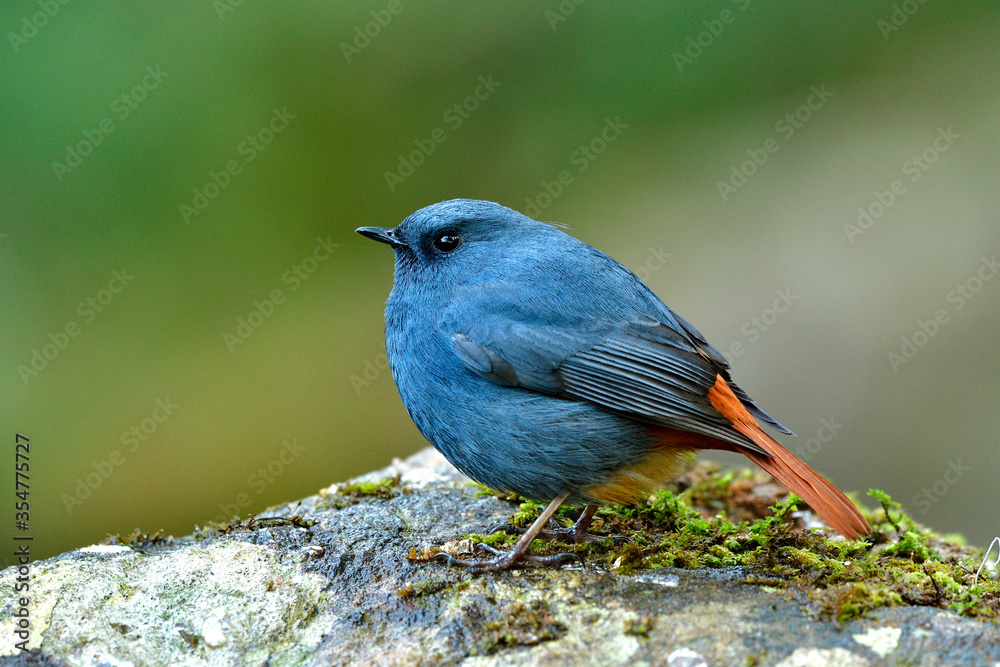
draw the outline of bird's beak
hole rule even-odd
[[[399,240],[396,235],[395,230],[391,228],[373,227],[361,227],[355,230],[358,233],[373,240],[387,244],[394,248],[406,246],[406,244]]]

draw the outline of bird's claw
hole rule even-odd
[[[517,554],[512,551],[503,551],[483,543],[477,543],[475,548],[485,551],[495,557],[491,559],[463,559],[444,552],[440,552],[431,557],[431,561],[440,561],[449,566],[454,566],[466,568],[473,574],[479,574],[506,570],[521,562],[556,568],[576,562],[583,566],[583,559],[576,553],[568,552],[549,555]]]
[[[503,532],[509,535],[519,535],[524,533],[526,529],[523,527],[514,526],[508,522],[499,522],[488,525],[484,533],[487,535],[492,535]]]
[[[631,543],[631,539],[625,536],[615,535],[611,536],[590,534],[586,529],[580,530],[576,525],[568,527],[559,526],[553,522],[549,523],[557,527],[543,530],[538,533],[537,538],[551,541],[556,540],[575,543],[582,542],[602,542],[610,537],[615,545],[621,545]],[[522,535],[526,531],[525,527],[515,526],[509,523],[497,523],[488,527],[485,534],[491,535],[503,532],[509,535]]]

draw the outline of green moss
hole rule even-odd
[[[519,527],[530,525],[541,513],[545,506],[533,501],[526,500],[520,503],[519,510],[513,514],[510,520],[511,525]]]
[[[126,581],[122,579],[117,581],[119,595],[125,600],[129,600],[140,587],[137,585],[131,585]]]
[[[831,591],[829,598],[828,607],[840,624],[864,616],[866,612],[882,607],[903,605],[903,600],[900,594],[891,590],[887,587],[860,583],[854,583]]]
[[[620,574],[630,574],[646,568],[646,563],[643,552],[643,546],[636,540],[625,545],[620,551],[616,559],[613,561],[612,565]]]
[[[874,528],[866,540],[830,539],[825,531],[803,530],[795,515],[802,501],[793,494],[769,497],[770,504],[761,502],[760,486],[766,481],[777,491],[770,479],[747,472],[718,474],[718,469],[701,465],[669,489],[656,492],[640,506],[600,508],[591,533],[627,537],[627,544],[617,546],[611,539],[573,544],[535,540],[531,552],[543,554],[574,552],[587,561],[626,575],[651,568],[670,567],[690,569],[742,566],[749,570],[748,583],[805,590],[839,621],[854,619],[882,606],[919,605],[950,609],[965,616],[996,619],[1000,606],[1000,582],[985,581],[974,590],[967,586],[982,557],[982,552],[947,541],[918,525],[884,492],[873,490],[868,494],[879,502],[880,509],[864,512]],[[510,520],[513,525],[526,525],[535,519],[543,506],[526,500]],[[501,533],[473,537],[498,548],[507,548],[517,538]],[[737,499],[754,498],[738,504]]]
[[[874,489],[868,494],[880,503],[877,510],[862,509],[873,530],[865,540],[845,540],[826,531],[804,530],[797,512],[803,501],[783,491],[767,475],[746,471],[720,473],[717,466],[699,464],[667,489],[656,492],[641,505],[602,507],[597,513],[590,534],[606,538],[570,544],[536,539],[530,549],[535,554],[576,553],[588,564],[603,566],[624,576],[652,568],[670,567],[687,569],[741,566],[748,570],[746,583],[773,589],[803,590],[841,623],[881,607],[903,605],[931,606],[950,610],[965,616],[996,619],[1000,610],[1000,582],[984,580],[974,590],[968,586],[983,557],[983,551],[964,546],[960,540],[942,538],[916,523],[885,493]],[[544,507],[538,503],[523,500],[509,522],[523,527],[535,520]],[[496,548],[509,549],[518,537],[503,533],[467,536]],[[567,525],[575,510],[565,507],[556,515]],[[625,543],[611,540],[611,535],[624,538]]]
[[[824,566],[824,558],[816,553],[807,549],[798,548],[793,546],[782,547],[785,557],[799,568],[800,571],[817,570]]]
[[[946,533],[941,535],[941,539],[947,542],[955,545],[961,547],[967,546],[967,540],[962,534],[956,533]]]
[[[158,530],[152,534],[148,534],[137,528],[124,538],[119,534],[109,534],[102,542],[102,544],[128,546],[134,548],[147,548],[159,546],[170,543],[173,539],[172,537],[165,537],[162,530]]]
[[[432,595],[441,591],[449,587],[449,582],[441,580],[436,580],[426,579],[415,582],[406,582],[403,587],[396,590],[397,594],[404,598],[411,599]]]
[[[624,634],[645,638],[647,638],[653,627],[653,618],[647,615],[636,618],[627,618],[624,622]]]
[[[551,615],[548,604],[540,600],[534,600],[529,602],[515,601],[498,609],[496,615],[483,626],[486,641],[483,647],[484,653],[492,653],[502,648],[517,646],[528,646],[557,639],[567,632],[566,626]]]
[[[931,551],[927,544],[929,534],[915,532],[914,530],[907,530],[899,541],[886,546],[883,553],[888,556],[897,556],[901,558],[909,558],[919,563],[931,560],[940,560],[939,556]]]
[[[400,476],[387,478],[373,482],[363,482],[339,485],[337,487],[337,494],[341,496],[364,497],[372,497],[384,499],[391,498],[396,495],[396,491],[400,486]]]
[[[973,588],[965,588],[957,592],[953,600],[949,604],[948,609],[963,616],[976,617],[997,621],[998,613],[996,601],[998,595],[995,581],[991,594],[983,590],[981,586]]]
[[[498,549],[510,548],[520,537],[516,535],[511,535],[502,531],[487,535],[475,534],[462,534],[463,539],[469,538],[473,539],[475,543],[483,543]]]
[[[524,498],[515,493],[495,490],[483,484],[476,482],[469,482],[468,485],[477,489],[475,497],[495,497],[502,500],[513,502],[523,502]]]
[[[390,499],[402,493],[407,493],[410,489],[402,488],[399,475],[373,482],[362,482],[337,485],[335,489],[336,497],[329,500],[330,505],[336,509],[341,509],[358,502],[363,498]]]

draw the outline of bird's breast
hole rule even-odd
[[[392,374],[406,409],[422,434],[454,465],[471,478],[496,489],[512,491],[537,500],[548,500],[565,491],[575,493],[613,479],[616,472],[644,462],[654,444],[646,428],[632,421],[610,413],[585,402],[543,394],[518,387],[499,386],[470,371],[452,350],[449,335],[437,328],[437,320],[423,315],[416,304],[400,300],[387,305],[387,351]],[[576,502],[593,496],[573,495]]]

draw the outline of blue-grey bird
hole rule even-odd
[[[529,556],[526,549],[563,502],[587,505],[570,536],[582,538],[599,504],[637,502],[682,472],[697,449],[740,452],[801,497],[841,534],[854,539],[871,530],[855,505],[834,486],[765,433],[760,423],[786,434],[792,433],[762,410],[732,381],[728,361],[689,323],[666,306],[639,278],[613,259],[555,227],[491,202],[457,199],[429,206],[412,214],[395,228],[361,227],[358,233],[393,247],[396,273],[385,311],[388,360],[404,406],[423,435],[460,471],[489,487],[550,503],[510,552],[495,552],[492,559],[463,560],[441,554],[442,559],[480,571],[504,569],[522,560],[553,564],[566,562],[566,558]]]

